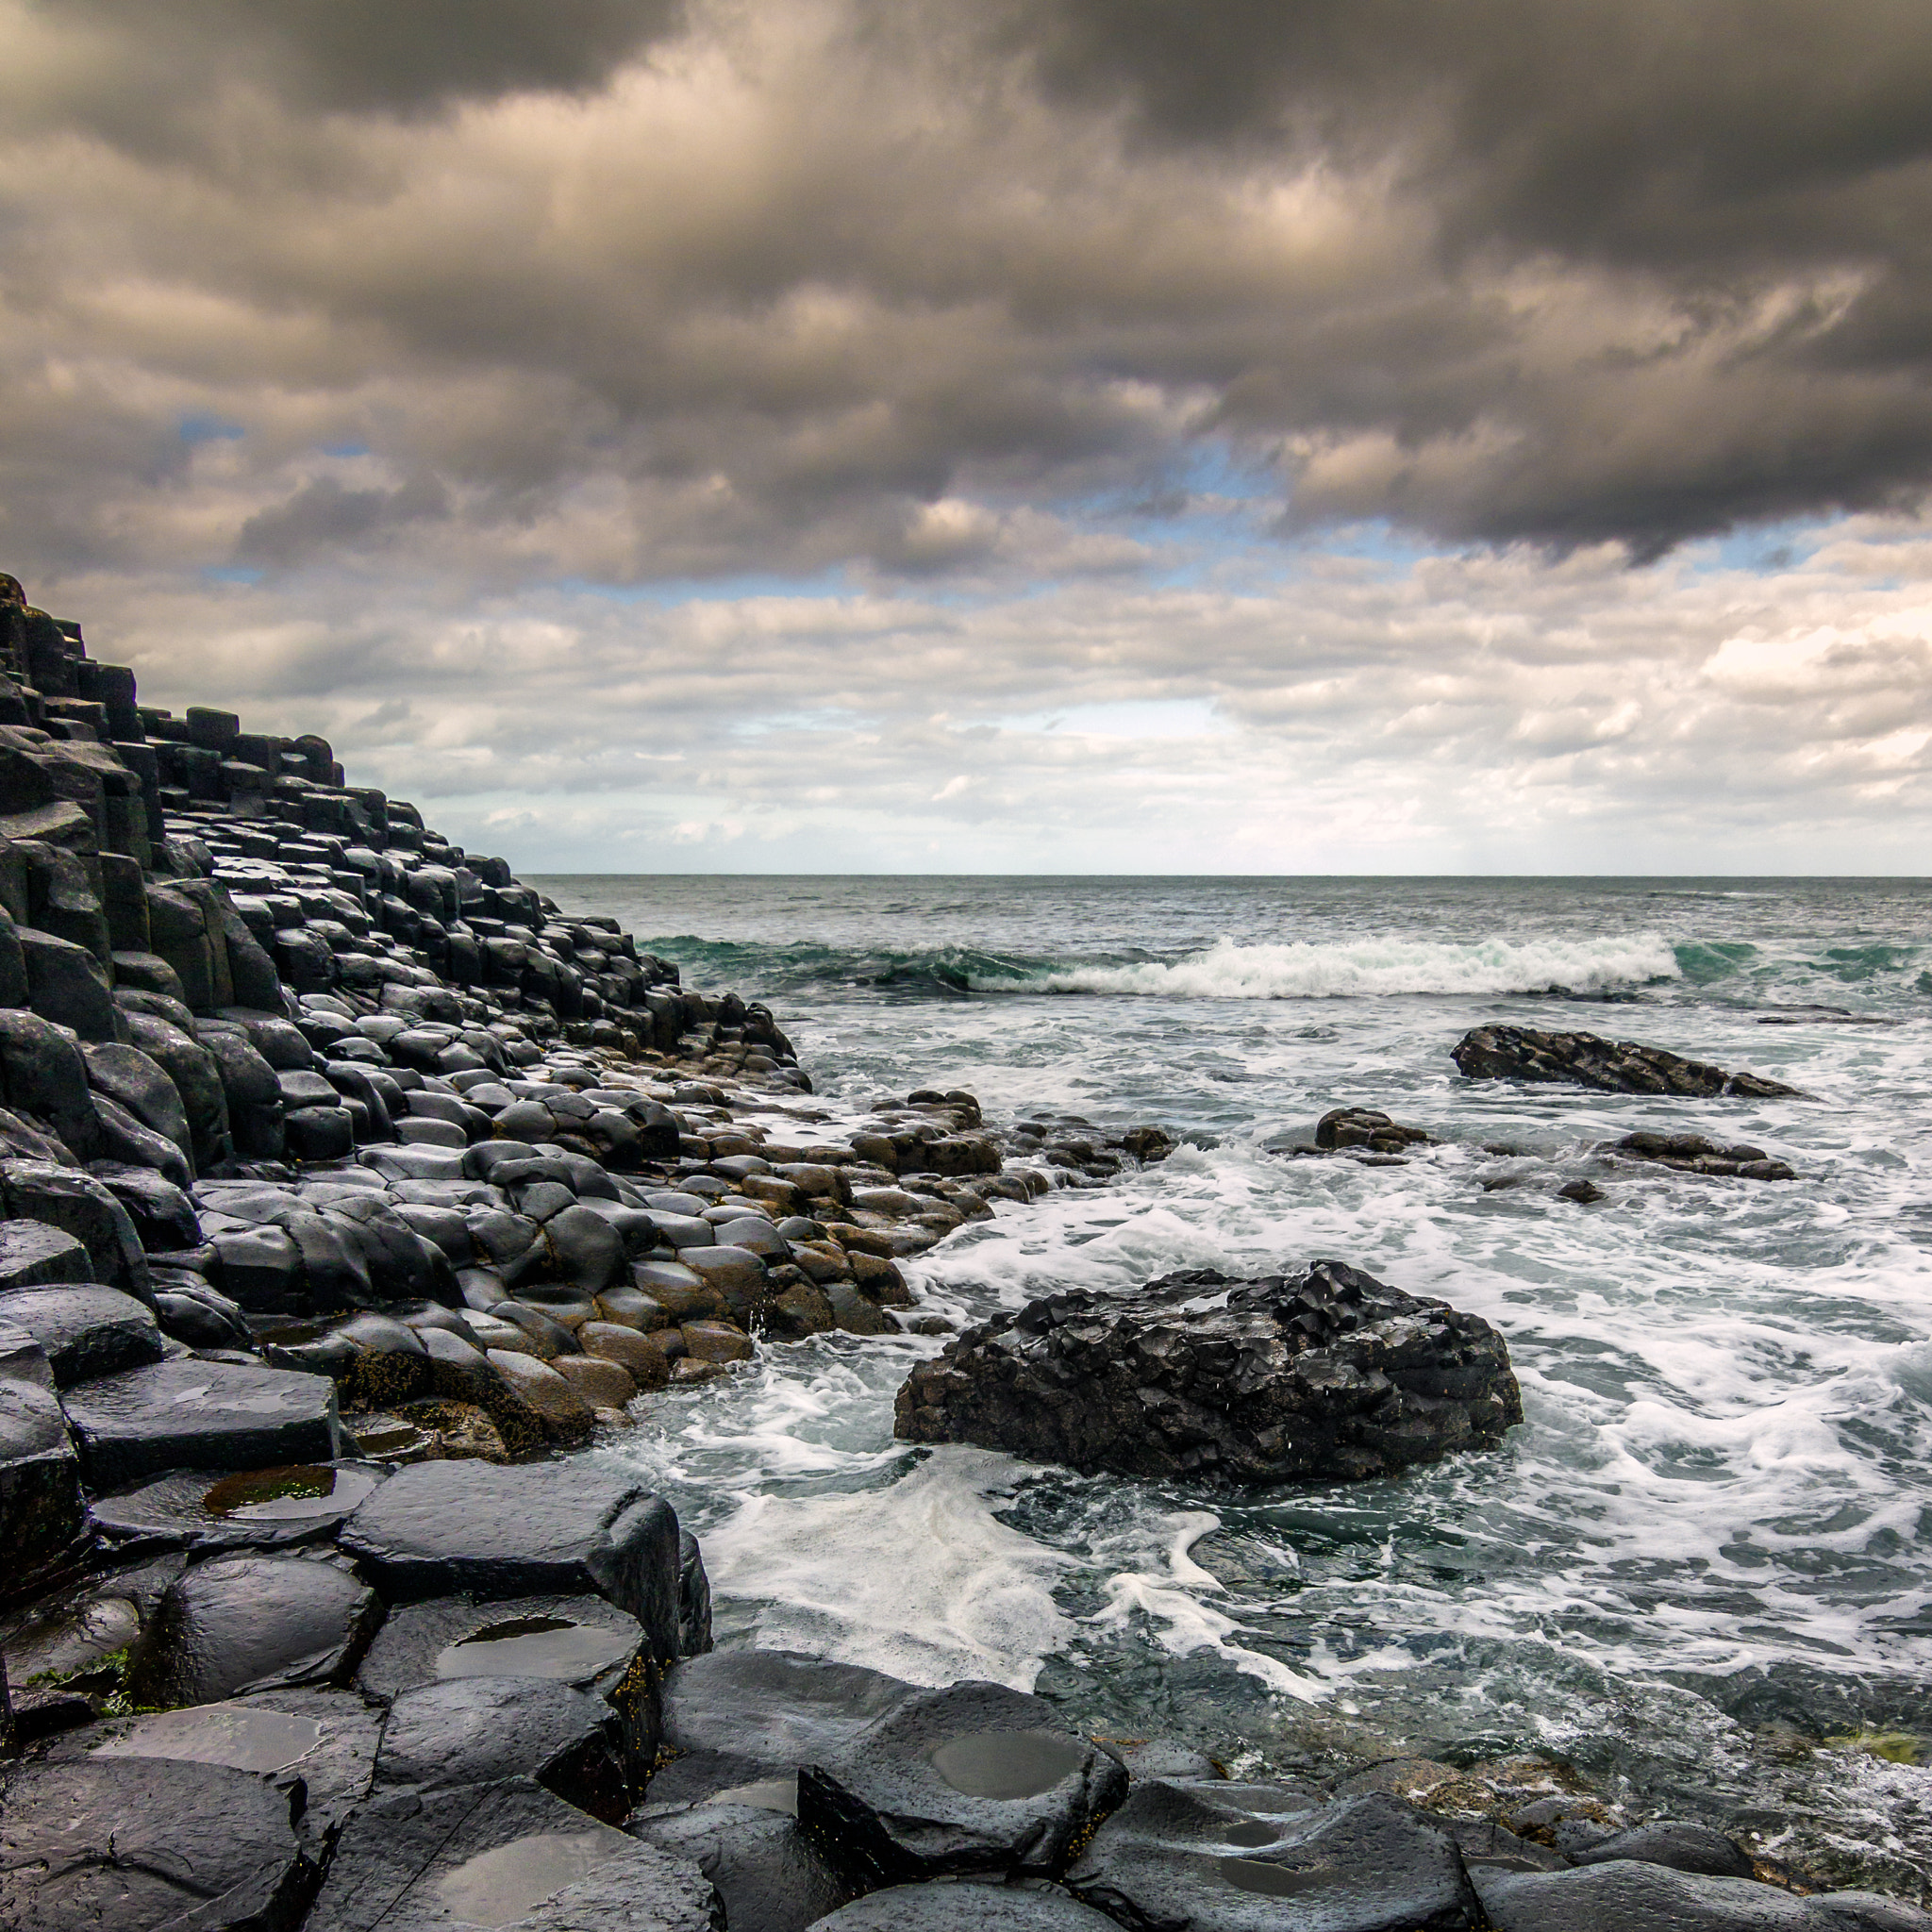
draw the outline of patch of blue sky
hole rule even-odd
[[[339,459],[350,459],[368,456],[371,452],[370,445],[354,440],[321,445],[321,453],[326,457]]]
[[[258,568],[240,566],[207,566],[200,574],[207,580],[218,583],[244,585],[252,585],[263,579],[264,572]]]
[[[1214,699],[1126,700],[1078,705],[1051,710],[1005,716],[995,721],[1002,730],[1051,736],[1139,740],[1192,738],[1225,733],[1234,727],[1219,713]]]
[[[1702,573],[1742,571],[1757,575],[1773,576],[1799,565],[1834,537],[1847,517],[1840,512],[1823,517],[1807,516],[1742,525],[1720,537],[1687,543],[1682,554],[1692,569]]]
[[[192,444],[213,441],[241,440],[246,433],[244,426],[206,412],[195,412],[181,418],[177,424],[177,433],[181,441]]]
[[[860,714],[845,707],[829,706],[768,713],[736,721],[730,725],[728,735],[736,737],[758,737],[787,732],[848,731],[862,728],[867,722]]]

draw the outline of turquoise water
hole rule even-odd
[[[1099,1191],[1063,1192],[960,1232],[913,1268],[919,1291],[964,1319],[1060,1286],[1122,1287],[1185,1264],[1254,1272],[1331,1255],[1484,1315],[1507,1334],[1529,1416],[1503,1450],[1360,1486],[1248,1495],[1074,1476],[965,1449],[912,1453],[891,1441],[891,1397],[924,1340],[776,1347],[731,1388],[666,1401],[620,1453],[648,1468],[705,1536],[727,1640],[806,1646],[933,1681],[968,1674],[1032,1687],[1117,1734],[1180,1733],[1239,1762],[1285,1768],[1334,1751],[1412,1748],[1466,1761],[1518,1747],[1562,1751],[1645,1805],[1790,1833],[1786,1849],[1909,1880],[1932,1871],[1932,1774],[1852,1742],[1866,1732],[1932,1756],[1932,888],[1921,881],[597,878],[541,881],[566,907],[611,911],[694,983],[768,999],[838,1117],[919,1085],[971,1087],[992,1118],[1047,1107],[1114,1127],[1155,1119],[1190,1142],[1171,1161]],[[1806,1091],[1793,1101],[1679,1103],[1462,1081],[1447,1054],[1467,1026],[1490,1020],[1611,1033],[1774,1075]],[[1751,1141],[1799,1170],[1795,1184],[1754,1184],[1603,1167],[1594,1146],[1641,1124]],[[1343,1102],[1381,1107],[1443,1141],[1401,1168],[1286,1158],[1272,1150]],[[1608,1198],[1581,1208],[1555,1190],[1588,1174]]]

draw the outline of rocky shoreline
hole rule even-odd
[[[1541,1760],[1456,1770],[1407,1759],[1317,1784],[1231,1782],[1188,1746],[1077,1737],[1044,1701],[984,1683],[933,1690],[784,1652],[713,1652],[703,1554],[660,1496],[574,1451],[628,1424],[637,1405],[820,1333],[948,1332],[917,1307],[899,1265],[1005,1202],[1108,1178],[1170,1151],[1158,1126],[1111,1139],[1072,1116],[989,1125],[970,1093],[924,1090],[862,1116],[822,1103],[768,1008],[692,989],[606,917],[565,915],[502,862],[452,846],[410,806],[350,784],[325,741],[246,734],[232,713],[140,708],[133,680],[0,576],[0,1519],[14,1556],[0,1591],[0,1924],[25,1927],[551,1928],[1086,1926],[1391,1928],[1925,1927],[1932,1920],[1895,1900],[1807,1890],[1704,1826],[1640,1824]],[[1005,1431],[1022,1452],[1159,1474],[1214,1459],[1247,1479],[1359,1474],[1498,1439],[1521,1412],[1500,1339],[1486,1325],[1327,1262],[1289,1282],[1175,1278],[1133,1311],[1060,1297],[957,1340],[902,1395],[902,1433],[928,1441]],[[1638,1078],[1681,1093],[1756,1091],[1715,1070],[1574,1035],[1485,1040],[1472,1071],[1512,1077]],[[1326,1147],[1393,1156],[1424,1136],[1368,1113],[1327,1124]],[[1625,1155],[1748,1178],[1758,1150],[1683,1141]],[[1239,1380],[1255,1414],[1217,1438],[1215,1382]],[[1318,1457],[1266,1439],[1290,1424],[1335,1439]]]

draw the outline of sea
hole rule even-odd
[[[1367,1483],[1250,1490],[1084,1475],[969,1447],[910,1448],[891,1438],[893,1392],[938,1339],[833,1337],[773,1347],[728,1384],[651,1398],[639,1427],[595,1452],[647,1472],[704,1542],[721,1643],[807,1649],[932,1685],[974,1676],[1036,1691],[1096,1736],[1182,1740],[1241,1775],[1283,1774],[1408,1753],[1468,1767],[1526,1752],[1557,1757],[1635,1810],[1751,1830],[1774,1857],[1925,1895],[1932,1869],[1932,882],[1902,879],[599,876],[538,880],[565,909],[608,911],[697,987],[767,1001],[792,1041],[834,1127],[918,1087],[971,1089],[991,1122],[1069,1112],[1109,1130],[1158,1122],[1181,1142],[1167,1161],[970,1224],[906,1270],[921,1299],[962,1324],[1068,1286],[1119,1291],[1184,1266],[1258,1274],[1332,1257],[1485,1317],[1507,1337],[1527,1416],[1500,1447]],[[1603,1033],[1768,1074],[1803,1091],[1789,1100],[1666,1100],[1461,1078],[1449,1052],[1468,1027],[1492,1022]],[[1711,1178],[1606,1160],[1600,1144],[1643,1126],[1750,1142],[1798,1171],[1790,1183]],[[1400,1166],[1294,1156],[1324,1111],[1373,1106],[1438,1138]],[[1580,1205],[1557,1191],[1585,1177],[1605,1198]]]

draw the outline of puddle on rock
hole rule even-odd
[[[363,1471],[339,1471],[326,1465],[291,1465],[225,1476],[203,1493],[201,1506],[210,1516],[240,1522],[296,1522],[340,1514],[356,1507],[375,1488],[375,1477]]]
[[[1056,1733],[1038,1731],[998,1731],[965,1735],[948,1740],[930,1754],[930,1761],[945,1781],[962,1794],[986,1799],[1011,1800],[1029,1798],[1041,1793],[1082,1766],[1088,1754],[1084,1745]]]
[[[589,1832],[535,1834],[477,1854],[447,1873],[435,1885],[436,1899],[454,1921],[487,1928],[509,1924],[557,1891],[583,1878],[629,1841],[613,1829]]]
[[[487,1624],[443,1648],[436,1659],[436,1675],[444,1678],[476,1675],[521,1675],[577,1681],[626,1661],[637,1645],[634,1634],[608,1625],[591,1625],[554,1616],[527,1616]]]
[[[703,1802],[714,1805],[734,1805],[782,1812],[795,1817],[797,1813],[797,1783],[796,1773],[783,1777],[752,1782],[715,1793]]]
[[[1231,1886],[1244,1891],[1276,1897],[1291,1897],[1328,1886],[1338,1874],[1336,1867],[1293,1868],[1262,1860],[1239,1857],[1223,1857],[1216,1861],[1217,1874]]]
[[[1257,1821],[1236,1824],[1224,1834],[1224,1842],[1246,1847],[1255,1847],[1274,1842],[1280,1835],[1280,1828]]]
[[[295,1764],[323,1740],[323,1724],[310,1720],[231,1703],[221,1703],[179,1709],[146,1718],[95,1747],[92,1755],[121,1757],[154,1757],[225,1766],[254,1774],[277,1773]]]

